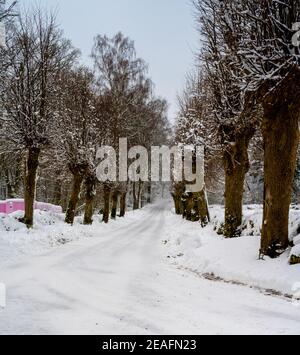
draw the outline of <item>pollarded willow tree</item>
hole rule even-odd
[[[1,49],[0,71],[1,75],[1,104],[5,110],[5,114],[1,121],[1,137],[5,142],[5,152],[21,152],[26,154],[25,189],[24,195],[25,199],[25,214],[22,220],[29,228],[33,225],[33,215],[37,175],[41,151],[49,146],[53,137],[54,109],[56,105],[58,93],[56,89],[60,73],[72,64],[77,53],[72,47],[69,41],[65,40],[61,31],[57,27],[54,14],[43,13],[40,9],[30,12],[26,12],[18,17],[17,21],[11,26],[8,35],[6,48]]]
[[[87,69],[83,67],[77,69],[74,69],[64,72],[60,79],[60,90],[61,94],[57,111],[55,125],[57,132],[54,141],[55,145],[54,148],[58,155],[59,159],[66,163],[73,178],[71,193],[65,219],[66,223],[73,224],[83,182],[86,178],[86,203],[85,224],[92,224],[93,209],[92,198],[95,193],[95,184],[91,182],[87,176],[91,174],[90,172],[95,170],[96,153],[99,142],[99,129],[101,129],[96,111],[96,97],[93,89],[94,75]]]
[[[265,161],[264,166],[264,211],[261,250],[261,255],[276,257],[286,250],[289,244],[289,210],[291,201],[292,185],[295,171],[299,138],[300,98],[300,44],[297,24],[300,20],[300,0],[235,0],[229,17],[233,20],[237,17],[243,17],[245,25],[242,34],[240,56],[245,79],[249,91],[255,92],[263,107],[262,134],[263,132]]]
[[[205,86],[205,80],[201,74],[196,74],[192,73],[187,77],[185,90],[178,99],[180,109],[176,124],[175,135],[175,144],[177,145],[204,146],[206,159],[211,155],[213,143],[209,132],[210,128],[209,126],[210,122],[207,119],[207,94]],[[186,190],[187,181],[178,182],[174,181],[172,185],[172,194],[175,206],[176,213],[191,221],[200,221],[202,226],[206,226],[210,219],[207,197],[206,188],[196,193],[192,193]]]
[[[242,72],[239,55],[242,43],[242,35],[245,23],[244,19],[239,13],[234,18],[230,16],[238,4],[233,0],[218,1],[210,0],[197,0],[193,2],[197,10],[197,16],[203,41],[203,46],[201,54],[202,69],[205,74],[210,100],[207,101],[207,119],[210,123],[210,134],[215,137],[215,141],[222,153],[225,176],[225,216],[224,235],[230,238],[239,236],[241,231],[243,198],[245,178],[250,166],[248,152],[249,144],[255,133],[260,117],[255,95],[245,94],[245,82]]]

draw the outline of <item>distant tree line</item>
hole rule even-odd
[[[129,147],[136,145],[150,146],[164,142],[169,134],[169,126],[167,118],[167,104],[165,100],[155,96],[152,82],[147,75],[147,67],[143,60],[137,57],[133,42],[121,33],[116,34],[113,38],[97,34],[92,51],[93,69],[80,65],[80,53],[64,35],[52,13],[37,8],[32,10],[25,10],[17,17],[6,22],[6,47],[0,49],[0,106],[2,110],[0,125],[0,151],[1,179],[8,198],[25,197],[25,213],[22,221],[30,228],[34,222],[34,202],[36,198],[63,206],[66,212],[66,222],[73,225],[75,216],[79,213],[84,213],[84,224],[91,224],[94,211],[102,212],[104,222],[117,217],[117,212],[124,218],[129,194],[134,196],[134,208],[140,208],[142,195],[151,193],[151,187],[141,182],[133,184],[129,182],[99,183],[96,176],[97,156],[97,148],[102,145],[108,145],[118,149],[119,138],[128,137]]]

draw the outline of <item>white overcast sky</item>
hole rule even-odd
[[[37,4],[43,7],[50,8],[58,8],[58,19],[67,37],[71,39],[76,47],[81,49],[84,61],[88,63],[94,36],[99,33],[111,36],[120,31],[135,41],[138,56],[142,57],[149,65],[149,73],[155,84],[157,94],[167,99],[170,104],[170,118],[172,119],[177,109],[176,95],[183,89],[185,75],[192,67],[194,59],[194,53],[198,46],[192,7],[190,0],[37,0],[18,0],[22,5]]]

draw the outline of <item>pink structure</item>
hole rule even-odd
[[[17,211],[24,211],[25,209],[25,204],[23,199],[10,199],[12,200],[0,201],[0,213],[6,214],[10,214]],[[62,213],[62,207],[53,205],[51,204],[39,202],[35,202],[34,207],[35,210],[39,210],[44,211],[56,213]]]

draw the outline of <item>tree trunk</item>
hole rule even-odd
[[[127,194],[128,193],[125,192],[121,193],[120,200],[120,216],[121,218],[125,217],[126,211],[126,198]]]
[[[264,190],[264,210],[261,249],[261,254],[274,258],[283,253],[289,245],[289,212],[291,201],[293,177],[295,173],[299,140],[299,103],[297,103],[298,110],[296,111],[285,102],[282,107],[278,108],[266,113],[263,122],[262,128],[264,139],[265,160],[264,167],[265,173]]]
[[[204,227],[210,222],[210,217],[208,203],[206,193],[207,192],[203,189],[199,194],[198,192],[198,207],[199,219],[201,223],[201,226]]]
[[[133,185],[133,210],[137,210],[139,209],[139,205],[138,192],[136,189],[136,182],[134,182]]]
[[[265,162],[264,163],[265,176],[264,187],[264,209],[260,257],[267,256],[273,258],[277,257],[283,253],[289,245],[289,212],[291,200],[293,180],[296,168],[297,154],[299,143],[300,96],[300,68],[296,66],[291,68],[286,72],[281,73],[282,80],[275,86],[272,81],[266,83],[262,86],[260,96],[262,97],[263,115],[262,130],[264,141]]]
[[[80,173],[75,173],[74,171],[73,177],[73,181],[71,195],[68,206],[66,214],[65,222],[72,225],[74,224],[75,214],[76,216],[76,210],[78,203],[82,185],[84,177],[84,175]]]
[[[187,215],[187,200],[188,198],[187,193],[183,193],[185,194],[182,194],[181,199],[182,211],[182,215],[183,219],[186,219]]]
[[[194,194],[192,193],[186,193],[185,196],[185,210],[184,217],[189,221],[193,221],[193,211],[195,204],[194,198]]]
[[[94,202],[96,194],[96,180],[94,176],[88,176],[86,179],[85,183],[86,187],[85,206],[84,223],[84,225],[92,225],[93,221],[94,206]]]
[[[184,213],[184,205],[183,201],[185,192],[185,184],[183,183],[174,183],[173,187],[173,191],[172,196],[174,201],[175,211],[177,215],[183,215]]]
[[[143,208],[142,201],[142,195],[144,183],[141,181],[139,181],[138,186],[138,192],[137,196],[138,204],[138,209],[141,208]]]
[[[36,188],[37,172],[39,164],[39,160],[40,150],[39,148],[30,148],[28,152],[28,156],[26,164],[25,183],[24,199],[25,201],[25,212],[24,217],[20,221],[24,223],[29,228],[33,227],[34,211],[34,207],[36,192]]]
[[[241,234],[241,230],[243,211],[243,199],[245,178],[250,166],[249,164],[248,149],[251,137],[253,137],[254,131],[253,134],[242,134],[235,142],[235,143],[228,147],[223,157],[225,173],[225,214],[224,237],[230,238],[239,237]]]
[[[104,188],[104,202],[103,217],[103,221],[104,223],[108,223],[109,222],[110,208],[111,189],[110,186],[106,185],[105,185]]]
[[[150,204],[152,203],[152,186],[151,182],[148,183],[147,192],[147,203]]]
[[[119,196],[119,192],[115,190],[112,195],[112,206],[111,215],[111,219],[114,219],[115,220],[117,216],[118,200]]]
[[[172,196],[174,201],[175,211],[176,215],[181,215],[182,213],[181,202],[181,198],[182,196],[175,193],[173,193]]]

